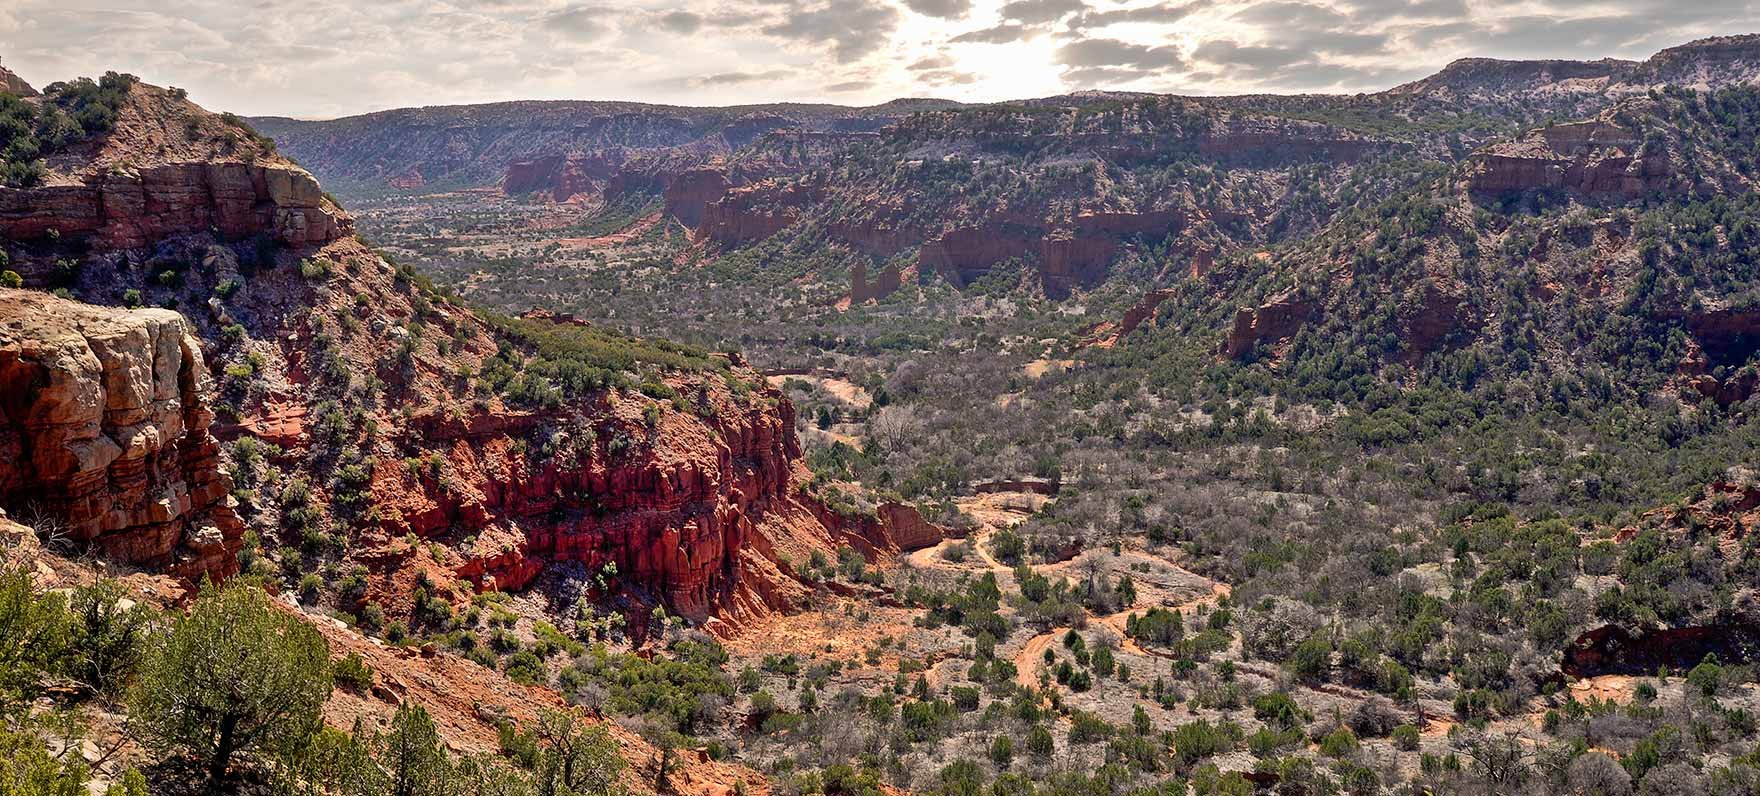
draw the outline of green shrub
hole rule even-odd
[[[1322,738],[1320,745],[1320,752],[1329,757],[1339,758],[1347,756],[1355,752],[1360,745],[1355,734],[1348,727],[1341,727]]]
[[[339,686],[357,693],[365,693],[371,686],[373,679],[371,670],[367,667],[363,658],[357,653],[352,653],[332,664],[332,676]]]
[[[284,756],[294,753],[321,727],[321,708],[333,689],[326,643],[312,626],[276,607],[260,588],[243,583],[201,596],[194,608],[145,658],[130,706],[130,728],[148,748],[160,754],[191,757],[205,766],[211,785],[227,778],[235,756],[245,752]]]
[[[71,617],[67,662],[68,670],[73,677],[99,693],[112,694],[118,692],[134,672],[145,644],[149,625],[155,612],[128,599],[126,590],[111,580],[75,589],[69,604]]]
[[[301,276],[310,281],[328,280],[333,272],[329,260],[316,258],[308,258],[300,261],[299,267]]]

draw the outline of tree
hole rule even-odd
[[[1009,735],[999,735],[994,738],[989,750],[989,759],[1000,769],[1007,769],[1012,761],[1014,753],[1014,743]]]
[[[1030,754],[1042,760],[1050,758],[1054,750],[1054,737],[1044,726],[1035,724],[1029,730],[1027,738],[1027,747]]]
[[[33,700],[44,677],[58,667],[67,644],[69,620],[64,603],[59,595],[39,595],[34,592],[28,574],[22,569],[0,569],[0,717]]]
[[[618,746],[604,725],[581,722],[571,713],[547,710],[540,718],[537,734],[544,745],[536,772],[536,793],[540,796],[608,796],[621,792],[619,777],[628,764],[618,753]]]
[[[381,739],[379,757],[388,779],[390,796],[424,796],[445,794],[453,772],[435,724],[425,709],[408,702],[400,704],[391,724],[390,732]]]
[[[113,581],[102,581],[74,590],[71,601],[71,626],[67,665],[70,675],[99,693],[113,693],[124,684],[137,665],[154,612],[127,599],[126,590]]]
[[[316,629],[276,607],[260,589],[245,583],[202,595],[189,615],[147,653],[131,702],[131,725],[146,747],[160,753],[194,757],[205,764],[211,785],[224,780],[237,754],[255,752],[286,756],[310,739],[320,726],[320,710],[333,689],[327,648]]]
[[[1572,793],[1582,796],[1630,796],[1633,790],[1630,776],[1618,762],[1608,755],[1600,752],[1587,752],[1577,757],[1568,767],[1566,777]]]
[[[1638,789],[1639,796],[1690,796],[1707,793],[1706,780],[1690,764],[1683,762],[1676,762],[1655,768],[1646,774]]]

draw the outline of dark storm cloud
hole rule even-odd
[[[891,6],[872,0],[830,0],[824,4],[808,9],[792,9],[781,21],[764,27],[763,32],[772,36],[815,45],[829,46],[836,60],[841,63],[849,63],[879,50],[887,45],[898,21],[899,12]]]
[[[963,17],[970,12],[972,5],[971,0],[904,0],[906,6],[914,12],[928,16],[949,19],[955,19]]]

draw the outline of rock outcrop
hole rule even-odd
[[[14,73],[0,66],[0,93],[8,93],[23,97],[33,97],[38,95],[37,91],[28,83]]]
[[[230,484],[220,471],[217,442],[209,432],[211,416],[204,399],[208,379],[199,344],[185,318],[168,310],[116,310],[94,307],[26,291],[0,289],[0,462],[0,503],[19,516],[39,518],[45,529],[61,528],[68,539],[98,547],[113,559],[166,571],[190,579],[231,575],[243,529],[229,502]]]
[[[1628,201],[1669,188],[1674,170],[1666,147],[1646,148],[1642,130],[1620,125],[1611,113],[1596,119],[1546,127],[1515,141],[1492,146],[1472,155],[1462,170],[1470,190],[1477,195],[1497,195],[1535,191],[1561,191],[1589,197]]]
[[[40,184],[27,188],[0,187],[0,237],[25,242],[49,237],[84,240],[91,248],[116,250],[145,247],[171,236],[214,232],[236,239],[266,236],[290,247],[320,245],[352,235],[354,221],[326,196],[310,173],[273,152],[272,144],[162,88],[133,83],[109,132],[47,160],[48,169]]]
[[[721,199],[732,185],[724,169],[712,167],[690,169],[671,180],[663,191],[664,206],[667,214],[678,220],[689,229],[695,229],[703,223],[707,207]]]
[[[503,192],[511,196],[542,194],[557,202],[565,202],[577,196],[603,190],[608,180],[616,176],[627,155],[621,150],[610,150],[605,152],[573,156],[554,155],[513,162],[507,166],[501,187]]]
[[[852,304],[859,304],[885,298],[898,290],[902,283],[901,271],[896,263],[887,263],[873,282],[869,282],[866,264],[859,262],[852,266],[850,299]]]
[[[1177,292],[1173,289],[1162,289],[1149,292],[1123,314],[1119,328],[1118,335],[1121,339],[1139,328],[1143,322],[1153,318],[1160,305],[1173,296]]]
[[[1292,336],[1317,310],[1314,302],[1287,294],[1256,308],[1242,307],[1237,309],[1231,329],[1222,345],[1221,352],[1227,358],[1239,358],[1261,343],[1277,342]]]
[[[694,237],[727,246],[733,246],[766,238],[790,226],[805,214],[806,209],[823,197],[823,190],[799,182],[772,180],[728,191],[720,200],[705,206],[701,223],[695,230]]]
[[[26,189],[0,188],[0,237],[22,240],[34,240],[50,234],[91,238],[98,247],[117,249],[144,247],[169,236],[217,230],[225,237],[242,238],[264,233],[285,244],[297,246],[321,244],[352,234],[352,219],[327,201],[312,175],[290,164],[191,162],[160,165],[131,172],[88,175],[79,184],[58,184]]]
[[[454,425],[432,418],[419,421],[406,432],[426,445],[448,451],[452,478],[410,489],[404,473],[392,472],[375,486],[388,534],[499,531],[490,535],[509,542],[500,548],[466,553],[457,574],[499,588],[522,589],[549,564],[577,561],[596,571],[611,562],[625,582],[649,590],[684,615],[699,619],[725,613],[731,621],[755,611],[787,609],[801,594],[769,577],[773,565],[759,560],[760,534],[789,535],[800,529],[790,528],[792,467],[800,452],[792,430],[792,409],[784,400],[773,409],[763,402],[740,402],[723,385],[707,394],[715,412],[708,421],[692,413],[668,412],[650,428],[642,417],[646,402],[612,401],[567,409],[577,439],[590,435],[571,455],[533,463],[513,444],[522,429],[562,419],[528,416],[511,425],[485,414]]]
[[[1662,667],[1678,670],[1690,669],[1712,654],[1725,664],[1741,664],[1760,659],[1760,625],[1751,617],[1731,612],[1711,624],[1683,627],[1662,627],[1633,630],[1617,625],[1608,625],[1583,633],[1566,648],[1561,669],[1573,677],[1588,677],[1608,674],[1651,675]]]

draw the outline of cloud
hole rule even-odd
[[[709,87],[718,86],[732,86],[755,82],[776,80],[790,76],[792,72],[786,69],[775,69],[758,72],[728,72],[704,76],[690,80],[692,85]]]
[[[917,76],[919,80],[931,86],[947,86],[968,85],[978,82],[979,76],[969,72],[947,69],[922,72]]]
[[[6,65],[37,85],[113,69],[134,72],[153,83],[183,86],[206,107],[249,114],[333,116],[394,107],[531,98],[635,99],[666,103],[713,104],[832,99],[857,103],[928,92],[971,102],[1041,96],[1072,88],[1132,88],[1209,93],[1379,90],[1437,70],[1458,57],[1640,59],[1699,37],[1760,29],[1760,0],[999,0],[981,5],[969,0],[674,0],[665,4],[633,0],[303,0],[299,3],[224,0],[0,0],[0,37]]]
[[[1366,21],[1386,20],[1392,18],[1417,19],[1458,19],[1467,17],[1470,13],[1464,0],[1344,0],[1337,5],[1355,20]]]
[[[763,32],[771,36],[816,45],[828,45],[839,63],[849,63],[883,48],[897,24],[899,13],[891,6],[869,0],[831,0],[812,9],[794,9],[780,22],[764,27]]]
[[[686,35],[695,33],[703,27],[704,21],[701,15],[687,11],[673,11],[659,16],[656,24],[662,29],[675,34]]]
[[[1084,0],[1013,0],[1002,6],[1000,13],[1003,19],[1029,25],[1038,25],[1057,21],[1088,8]]]
[[[948,19],[955,19],[964,17],[972,10],[972,0],[904,0],[906,7],[915,12],[927,16]]]
[[[1242,45],[1230,40],[1215,40],[1203,43],[1192,52],[1193,57],[1202,61],[1218,65],[1246,67],[1259,70],[1276,69],[1304,61],[1308,54],[1276,46],[1252,45]]]
[[[1115,9],[1104,11],[1086,10],[1070,24],[1072,29],[1094,29],[1122,23],[1141,23],[1170,24],[1184,19],[1196,11],[1208,6],[1208,2],[1199,1],[1181,5],[1161,4],[1133,8]]]
[[[955,36],[948,41],[953,43],[1010,44],[1037,35],[1037,32],[1019,24],[1003,24],[989,28],[972,31]]]
[[[610,27],[605,20],[613,14],[607,9],[593,6],[573,5],[542,17],[541,23],[545,29],[558,33],[573,39],[583,41],[597,38],[609,32]]]
[[[1111,39],[1083,39],[1064,45],[1056,51],[1056,61],[1063,65],[1073,67],[1130,67],[1146,70],[1164,70],[1181,68],[1185,62],[1184,57],[1177,48],[1170,46],[1155,47]]]
[[[1235,13],[1232,18],[1237,21],[1250,23],[1279,32],[1296,31],[1313,28],[1332,29],[1349,22],[1346,17],[1328,7],[1311,3],[1280,0],[1276,2],[1262,2],[1247,7]]]

